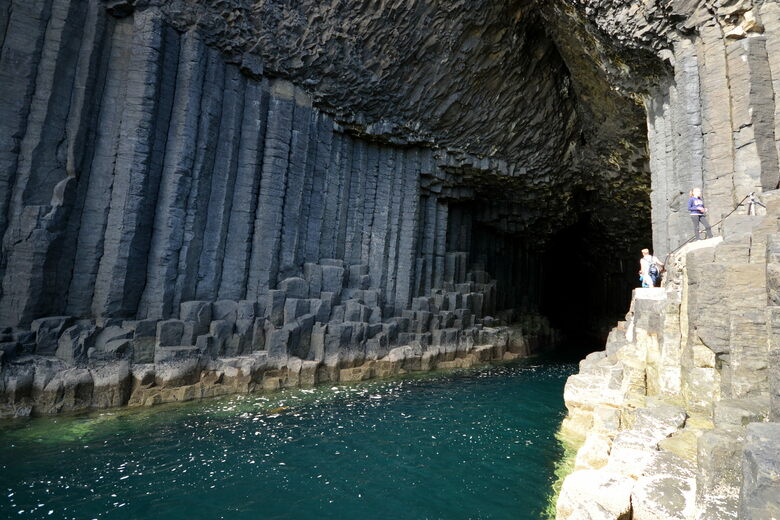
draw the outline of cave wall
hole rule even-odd
[[[780,72],[778,3],[773,0],[738,0],[719,2],[700,0],[658,0],[638,5],[626,0],[598,1],[572,0],[558,10],[584,29],[573,32],[591,57],[592,69],[604,71],[613,89],[642,99],[646,109],[648,149],[652,179],[651,201],[653,241],[656,255],[665,256],[692,236],[692,228],[687,211],[687,199],[690,188],[701,186],[712,224],[731,211],[750,192],[760,193],[778,188],[778,95]]]
[[[450,175],[439,166],[464,162],[426,147],[383,143],[350,134],[330,116],[313,107],[310,95],[287,81],[262,77],[262,68],[248,71],[247,64],[228,63],[218,49],[206,45],[196,29],[182,33],[172,27],[156,7],[121,18],[106,16],[102,2],[39,1],[13,4],[3,40],[0,110],[4,123],[2,198],[3,234],[1,324],[18,325],[46,315],[164,318],[177,314],[181,301],[257,299],[285,278],[301,274],[304,264],[329,257],[369,266],[372,287],[380,288],[391,313],[399,313],[415,297],[443,284],[448,207],[431,188]]]
[[[668,253],[692,235],[687,209],[688,189],[701,186],[712,224],[729,212],[749,193],[776,189],[780,180],[778,173],[778,152],[780,148],[780,121],[775,100],[780,93],[780,6],[776,3],[766,3],[754,9],[761,22],[748,25],[749,31],[725,35],[730,30],[715,18],[701,25],[696,36],[675,42],[673,47],[674,75],[669,84],[659,89],[648,101],[648,120],[651,166],[653,173],[653,195],[654,244],[657,252]]]
[[[522,32],[518,18],[475,20],[487,30],[503,23],[520,32],[505,34],[509,42],[528,37],[519,55],[504,47],[491,55],[490,74],[506,69],[512,82],[497,84],[499,99],[527,88],[534,94],[505,100],[500,114],[487,111],[462,112],[464,126],[517,118],[518,132],[492,131],[523,145],[515,155],[478,153],[492,148],[476,138],[474,147],[456,145],[467,136],[408,118],[421,99],[399,106],[397,122],[372,120],[368,104],[392,118],[396,93],[386,81],[400,70],[394,65],[374,89],[334,106],[328,90],[243,47],[228,50],[232,37],[223,35],[209,15],[216,4],[201,2],[141,2],[94,0],[0,0],[0,391],[0,419],[135,404],[153,404],[241,392],[391,376],[412,371],[462,367],[526,355],[554,345],[559,337],[537,313],[533,272],[523,267],[521,280],[498,292],[499,281],[485,269],[488,262],[508,282],[517,275],[510,263],[531,257],[523,253],[487,262],[473,247],[487,242],[452,209],[469,201],[494,233],[526,233],[528,245],[565,221],[571,201],[564,196],[545,202],[544,195],[570,183],[568,140],[576,130],[576,115],[562,60],[549,41]],[[374,62],[346,60],[336,47],[327,62],[311,67],[312,75],[335,75],[343,94],[363,81]],[[477,93],[481,76],[461,67],[443,67],[439,85],[430,89],[432,103],[445,106],[425,121],[452,121],[446,109],[456,103],[433,94],[464,75],[458,96]],[[467,4],[458,4],[460,20],[424,41],[438,49],[438,41],[461,47],[448,31],[469,33]],[[457,57],[465,68],[479,63],[492,46],[475,35]],[[431,78],[430,60],[422,60],[424,70],[405,70],[423,83]],[[191,23],[181,7],[194,7],[204,23]],[[541,67],[524,82],[515,79],[529,66]],[[370,31],[350,40],[350,49],[359,49]],[[490,191],[503,193],[501,203],[491,208]],[[329,50],[340,37],[330,33],[323,46]],[[463,234],[465,242],[450,240],[453,229]],[[246,5],[238,1],[219,4],[221,9]],[[418,6],[429,10],[436,3],[421,0]],[[335,18],[320,21],[326,31]],[[227,27],[242,27],[234,18]]]
[[[609,293],[626,293],[634,280],[634,253],[648,242],[649,179],[641,103],[612,87],[610,71],[600,69],[577,39],[589,24],[564,2],[384,2],[356,8],[354,2],[207,2],[143,0],[0,0],[0,162],[0,344],[8,356],[55,353],[51,339],[64,338],[63,360],[84,362],[82,347],[114,325],[144,345],[154,337],[155,347],[194,346],[201,335],[219,343],[213,356],[277,349],[277,329],[327,323],[360,322],[362,349],[392,317],[407,321],[384,340],[431,342],[436,328],[470,329],[512,321],[539,311],[549,279],[569,277],[563,260],[545,268],[546,249],[588,217],[577,238],[590,296],[600,303],[589,307],[597,318],[615,314]],[[226,347],[220,330],[193,324],[193,311],[243,304],[263,334],[235,330],[241,348]],[[166,336],[169,318],[195,330],[174,339]],[[311,353],[305,348],[292,339],[288,351]],[[324,288],[323,272],[341,272]]]
[[[501,271],[502,306],[532,309],[539,301],[537,260],[549,237],[587,212],[613,233],[593,246],[603,258],[635,249],[638,234],[619,227],[625,215],[646,199],[645,167],[638,142],[616,147],[629,161],[599,159],[618,127],[606,131],[592,153],[591,133],[602,128],[577,102],[582,90],[570,76],[566,47],[557,45],[542,27],[545,14],[534,2],[519,1],[505,5],[486,1],[478,17],[466,2],[441,5],[424,0],[405,7],[382,3],[373,14],[341,1],[327,8],[316,3],[187,2],[38,0],[33,2],[1,1],[0,63],[2,124],[0,198],[0,326],[25,326],[42,316],[162,319],[177,316],[181,302],[258,299],[286,278],[303,274],[304,265],[329,258],[368,266],[371,286],[382,292],[388,313],[398,315],[413,299],[447,283],[447,253],[467,252],[469,267]],[[623,111],[636,118],[636,105],[611,94],[605,114]],[[522,244],[523,251],[505,256],[489,237]],[[481,225],[458,231],[469,239],[460,244],[450,240],[451,231],[475,218]],[[468,207],[472,214],[449,222],[450,207]],[[588,82],[607,92],[604,77]]]
[[[593,352],[580,363],[579,373],[568,380],[564,394],[569,413],[561,429],[573,438],[582,436],[571,474],[563,480],[555,518],[660,518],[755,519],[776,517],[780,492],[777,476],[780,429],[777,410],[780,367],[777,334],[778,272],[776,252],[780,219],[778,152],[778,104],[780,5],[776,0],[658,0],[639,3],[626,0],[571,0],[573,12],[584,20],[595,59],[610,76],[614,88],[643,98],[646,105],[652,188],[653,239],[656,255],[665,257],[693,235],[686,205],[689,189],[700,185],[713,223],[728,213],[713,239],[686,244],[668,257],[663,288],[636,288],[627,316],[611,332],[604,352]],[[752,191],[767,206],[750,215],[745,206],[732,211]]]

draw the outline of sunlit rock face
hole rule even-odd
[[[780,88],[780,4],[772,1],[743,1],[701,2],[693,0],[642,3],[617,1],[574,2],[611,64],[626,63],[608,72],[616,88],[643,91],[648,121],[648,145],[652,183],[653,240],[656,252],[669,260],[664,288],[638,289],[625,320],[612,330],[604,352],[593,353],[581,362],[579,374],[570,378],[565,391],[569,414],[562,429],[585,438],[571,475],[563,482],[556,518],[746,518],[772,518],[780,511],[778,476],[778,373],[778,233],[780,172],[778,168],[778,95]],[[679,247],[693,234],[687,208],[688,189],[702,187],[711,222],[723,220],[712,239]],[[748,206],[752,193],[762,205]],[[644,63],[626,61],[644,55]]]

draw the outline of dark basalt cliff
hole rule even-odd
[[[648,227],[635,213],[647,204],[647,173],[639,105],[609,88],[608,75],[597,69],[575,81],[553,36],[553,21],[566,33],[557,12],[535,3],[414,3],[356,6],[352,3],[153,2],[43,0],[0,3],[0,28],[0,235],[0,307],[3,415],[22,415],[138,403],[150,403],[239,391],[354,379],[516,356],[556,337],[539,313],[565,318],[573,303],[560,304],[554,283],[571,275],[571,261],[559,249],[588,246],[581,264],[603,267],[584,284],[595,296],[579,319],[603,318],[623,306],[612,296],[632,277],[625,259]],[[631,220],[637,223],[629,232],[615,224]],[[506,324],[522,328],[511,340]]]
[[[628,315],[611,333],[605,351],[593,353],[580,363],[580,373],[567,381],[565,397],[569,411],[562,430],[585,439],[574,461],[574,471],[565,479],[557,505],[558,519],[651,519],[770,519],[780,515],[780,331],[778,318],[780,221],[778,156],[780,144],[780,3],[744,0],[631,2],[605,1],[575,2],[590,21],[613,64],[626,63],[626,68],[609,73],[616,87],[626,89],[650,79],[642,91],[648,115],[648,143],[652,184],[653,241],[656,254],[670,252],[664,288],[636,289]],[[711,221],[718,221],[715,238],[678,247],[691,235],[687,206],[688,188],[702,186]],[[649,63],[661,63],[669,72],[656,75],[641,64],[625,60],[644,55]],[[753,193],[763,206],[737,205]]]
[[[472,239],[482,241],[480,262],[492,273],[507,272],[500,286],[517,287],[531,303],[540,297],[512,280],[534,276],[505,257],[522,256],[531,264],[556,233],[578,223],[585,232],[572,246],[589,248],[585,264],[607,263],[609,272],[621,271],[618,260],[647,237],[647,225],[639,215],[648,206],[643,112],[635,101],[612,90],[606,74],[581,55],[560,6],[521,2],[380,3],[357,6],[350,2],[28,2],[3,4],[3,162],[0,198],[3,283],[0,322],[21,327],[42,316],[169,318],[184,300],[253,299],[287,277],[302,273],[303,264],[330,257],[371,266],[371,280],[397,312],[441,282],[446,251],[471,251]],[[379,273],[402,259],[399,284],[387,292]],[[399,189],[408,222],[393,222],[390,187]],[[464,223],[445,237],[450,212]],[[391,212],[376,219],[375,207]],[[588,73],[571,74],[570,64]],[[482,231],[461,230],[472,223]],[[396,240],[399,252],[386,250]]]
[[[597,334],[628,306],[638,250],[652,242],[661,258],[688,239],[690,222],[685,205],[688,189],[701,185],[713,221],[731,212],[750,192],[770,202],[780,179],[780,3],[768,0],[381,0],[362,2],[342,0],[0,0],[0,417],[189,399],[212,395],[361,379],[517,357],[561,339],[556,331]],[[641,296],[628,330],[612,331],[608,352],[583,363],[583,380],[598,388],[571,405],[570,423],[596,435],[582,456],[586,471],[563,488],[561,518],[703,518],[758,517],[776,504],[760,498],[777,490],[770,453],[776,424],[744,433],[744,422],[778,418],[777,321],[779,274],[776,204],[754,216],[722,225],[725,241],[687,258],[675,257],[674,286]],[[742,480],[726,481],[731,502],[720,509],[707,460],[672,475],[685,485],[684,507],[670,507],[650,465],[631,474],[631,448],[686,457],[703,429],[716,429],[698,445],[703,459],[731,440],[748,439],[745,450],[716,459],[725,466],[744,462]],[[683,440],[664,450],[659,440],[689,424]],[[616,480],[603,470],[609,459],[629,473]],[[711,299],[725,319],[699,311]],[[620,482],[620,502],[612,501],[609,483]],[[719,425],[717,410],[725,405],[727,421]],[[692,500],[694,471],[701,497]]]

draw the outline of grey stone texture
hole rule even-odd
[[[749,193],[776,189],[780,180],[778,173],[778,69],[778,6],[775,0],[738,0],[713,3],[705,0],[673,0],[636,3],[626,0],[571,1],[550,2],[550,9],[568,18],[569,38],[587,47],[588,38],[596,38],[603,46],[590,52],[590,60],[578,59],[561,44],[562,51],[581,89],[593,93],[596,87],[590,85],[579,62],[587,62],[607,70],[612,84],[627,90],[642,93],[647,116],[647,141],[652,184],[651,203],[653,242],[656,255],[663,257],[693,235],[685,204],[690,188],[702,187],[711,222],[717,221]]]
[[[27,164],[32,160],[45,161],[61,133],[79,139],[80,153],[79,176],[63,173],[61,182],[37,180],[34,187],[17,182],[11,194],[1,274],[5,284],[0,299],[0,324],[29,327],[34,319],[67,314],[79,318],[168,319],[180,317],[196,326],[184,326],[188,344],[203,333],[205,316],[194,316],[196,301],[215,302],[210,312],[217,313],[221,301],[268,301],[272,290],[283,289],[289,297],[321,299],[321,292],[333,293],[337,303],[343,290],[374,288],[382,293],[382,309],[398,315],[415,296],[434,289],[433,280],[452,281],[453,273],[444,274],[447,222],[421,220],[420,201],[423,197],[437,208],[439,193],[423,193],[422,174],[443,179],[451,175],[440,168],[453,162],[446,152],[437,153],[418,147],[400,148],[391,143],[373,143],[347,133],[328,116],[312,106],[311,95],[291,83],[250,74],[210,46],[203,30],[176,31],[164,11],[151,5],[116,20],[100,10],[100,1],[62,3],[63,13],[52,11],[36,30],[47,33],[43,54],[29,66],[51,75],[46,60],[52,58],[65,78],[29,81],[37,89],[49,89],[27,101],[32,108],[26,140],[12,158],[17,177],[31,175],[48,166]],[[77,120],[65,102],[77,88],[94,89],[93,98],[75,107],[89,113]],[[87,15],[95,27],[83,35],[71,27]],[[12,9],[13,17],[38,16],[29,9]],[[269,317],[276,323],[280,306],[272,302]],[[37,201],[46,190],[61,202]],[[82,57],[69,49],[93,45]],[[21,40],[5,40],[8,51]],[[48,141],[30,131],[53,134]],[[74,124],[74,133],[56,126]],[[34,192],[36,201],[23,195]]]
[[[637,299],[624,329],[611,333],[605,356],[588,357],[566,400],[587,402],[587,389],[598,387],[607,401],[620,393],[633,411],[618,418],[603,406],[588,411],[593,422],[637,430],[611,439],[616,473],[626,469],[620,456],[641,454],[642,471],[625,479],[580,479],[578,490],[615,489],[617,499],[589,504],[587,511],[647,518],[679,518],[681,503],[698,496],[702,519],[741,511],[745,518],[773,514],[775,431],[755,422],[780,420],[780,314],[780,240],[777,235],[780,123],[780,6],[771,0],[688,0],[412,1],[355,9],[355,2],[0,0],[0,399],[0,416],[14,416],[192,399],[227,393],[369,379],[410,371],[462,366],[536,351],[555,336],[535,313],[541,299],[542,249],[557,232],[584,220],[597,231],[587,255],[621,265],[606,274],[628,274],[624,261],[652,234],[656,255],[663,257],[688,238],[687,191],[700,185],[714,223],[753,191],[769,206],[750,217],[740,209],[716,229],[724,242],[689,249],[682,268],[670,270],[666,288]],[[524,330],[511,339],[503,324],[521,320]],[[652,402],[674,397],[683,413]],[[741,480],[732,472],[744,441]]]
[[[570,434],[587,437],[577,457],[580,465],[564,483],[558,506],[558,518],[575,518],[578,507],[605,499],[602,491],[583,488],[584,472],[597,471],[590,478],[637,479],[628,486],[633,518],[760,519],[777,517],[780,475],[778,471],[778,380],[777,281],[770,266],[777,261],[779,213],[773,201],[780,192],[772,190],[763,193],[769,210],[765,216],[731,215],[723,224],[725,236],[689,244],[669,259],[664,288],[636,289],[629,314],[611,333],[605,351],[591,354],[580,363],[580,371],[566,383],[565,398],[569,412],[562,428]],[[683,459],[665,468],[657,466],[658,457],[671,454]],[[676,425],[665,419],[674,409],[681,414]],[[628,450],[627,440],[640,441]],[[605,414],[620,420],[604,420]],[[601,452],[593,449],[604,442]]]
[[[65,316],[36,319],[31,330],[4,334],[0,372],[0,416],[20,416],[135,404],[148,404],[333,381],[363,380],[411,371],[463,367],[499,359],[510,359],[538,351],[557,340],[543,318],[533,327],[514,333],[524,346],[538,339],[537,346],[529,349],[510,342],[508,328],[483,325],[481,308],[474,314],[471,302],[493,290],[495,280],[480,284],[466,280],[478,277],[467,271],[459,272],[445,288],[433,290],[434,295],[415,298],[411,308],[424,310],[404,310],[401,317],[384,313],[382,290],[369,287],[368,265],[354,264],[346,271],[341,260],[325,259],[322,264],[307,263],[302,277],[285,278],[260,301],[248,300],[186,301],[179,304],[178,319],[121,320],[112,318],[81,319]],[[315,373],[304,376],[297,370],[295,380],[276,384],[276,373],[292,378],[290,366],[300,364]],[[54,378],[57,386],[45,391],[36,390],[39,377]],[[229,360],[244,367],[230,370],[215,369]],[[56,396],[80,394],[79,400]],[[333,290],[320,292],[324,285]]]
[[[604,164],[602,152],[567,153],[582,132],[604,125],[577,109],[579,91],[571,88],[568,67],[552,39],[535,33],[537,24],[562,25],[556,13],[541,4],[527,11],[482,0],[479,20],[472,20],[476,6],[461,2],[446,6],[420,0],[389,24],[341,4],[327,8],[310,0],[295,6],[289,22],[298,27],[304,18],[319,19],[317,60],[305,34],[282,45],[292,33],[272,21],[282,15],[280,5],[262,6],[250,15],[243,3],[76,0],[26,2],[6,0],[0,55],[3,142],[0,146],[0,285],[0,325],[29,327],[34,319],[68,315],[76,318],[175,319],[183,301],[262,300],[286,278],[302,276],[313,286],[308,298],[339,291],[338,268],[358,264],[368,266],[356,288],[381,290],[382,310],[398,315],[413,299],[451,282],[447,254],[478,249],[469,232],[478,225],[537,237],[569,224],[578,214],[596,210],[607,223],[644,196],[640,190],[625,189],[617,213],[596,202],[584,208],[553,192],[605,182],[607,177],[585,179],[579,172]],[[639,121],[638,108],[605,87],[605,77],[597,78],[614,112]],[[629,160],[627,170],[613,173],[634,187],[648,184]],[[644,147],[639,133],[615,149],[617,155]],[[347,24],[356,29],[342,48],[334,31]],[[434,40],[424,37],[434,19],[448,24]],[[368,51],[396,56],[377,70]],[[499,306],[530,308],[534,305],[499,296]],[[453,203],[466,201],[475,206],[464,214],[449,211]],[[435,67],[434,53],[453,61],[451,67]],[[227,11],[249,22],[223,24]],[[308,50],[300,58],[284,59],[293,48]],[[502,200],[488,209],[482,207],[498,193]],[[322,265],[320,272],[305,272],[305,264]],[[532,91],[544,96],[544,103],[524,95]],[[340,260],[342,265],[320,263],[325,257]]]
[[[780,516],[780,449],[780,423],[765,424],[755,423],[748,425],[745,439],[742,463],[743,481],[740,497],[740,518],[752,519],[771,518]]]

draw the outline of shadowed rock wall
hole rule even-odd
[[[574,59],[571,43],[556,44],[551,36],[562,33],[560,17],[552,8],[522,1],[507,5],[486,1],[480,10],[468,2],[383,4],[359,10],[346,1],[327,6],[314,2],[193,2],[41,0],[27,3],[4,0],[0,6],[4,18],[0,58],[2,126],[0,196],[0,326],[26,326],[41,316],[162,319],[176,316],[183,301],[258,299],[287,277],[302,274],[304,264],[331,258],[369,266],[370,286],[383,292],[385,311],[396,316],[416,297],[442,287],[447,252],[467,251],[478,268],[489,263],[502,272],[502,303],[532,309],[538,301],[538,259],[549,237],[589,214],[596,236],[588,262],[624,254],[639,244],[642,234],[620,228],[646,200],[647,179],[641,132],[613,146],[623,127],[608,122],[624,116],[636,121],[639,105],[610,90],[606,73],[568,74],[589,69]],[[500,267],[492,257],[503,249],[477,251],[469,236],[457,245],[447,235],[462,222],[477,221],[475,244],[491,245],[485,234],[518,244],[523,252]],[[448,217],[452,205],[469,208],[470,213],[453,224]]]
[[[0,232],[2,236],[0,314],[0,415],[22,415],[175,400],[240,391],[362,378],[526,354],[557,339],[538,315],[537,252],[521,247],[501,263],[489,257],[504,252],[499,246],[477,253],[472,244],[486,244],[465,222],[475,220],[507,233],[547,233],[565,218],[567,198],[557,198],[558,220],[507,201],[554,189],[544,181],[563,156],[574,114],[562,63],[549,42],[529,37],[539,50],[535,58],[555,65],[532,79],[546,101],[534,119],[556,107],[555,116],[544,123],[549,143],[522,150],[534,174],[502,158],[479,157],[467,150],[446,149],[430,134],[374,132],[372,124],[359,125],[345,100],[344,117],[311,94],[317,90],[297,77],[298,86],[265,66],[259,53],[228,51],[229,38],[215,39],[214,24],[193,24],[171,4],[62,0],[0,3],[4,18],[0,57],[0,115],[4,131],[0,143]],[[476,216],[449,211],[462,201],[487,201],[491,189],[504,190],[502,202],[490,209],[474,203]],[[518,321],[526,324],[513,344],[503,324]],[[506,281],[501,287],[485,267],[487,260]],[[342,79],[351,77],[349,60],[338,65]],[[385,357],[391,368],[373,366]],[[210,8],[197,6],[207,21]],[[480,82],[468,75],[471,90]]]
[[[41,2],[13,4],[3,47],[3,110],[5,133],[2,205],[3,252],[0,324],[17,325],[45,315],[166,318],[178,312],[179,304],[188,300],[257,299],[283,279],[301,273],[304,264],[328,257],[370,266],[371,286],[380,289],[392,314],[408,306],[412,297],[442,284],[446,249],[447,205],[431,187],[451,176],[439,167],[463,163],[428,148],[374,142],[348,134],[331,117],[312,107],[310,95],[286,81],[266,79],[227,61],[219,51],[206,45],[196,30],[178,33],[155,7],[118,19],[107,17],[102,2]]]

